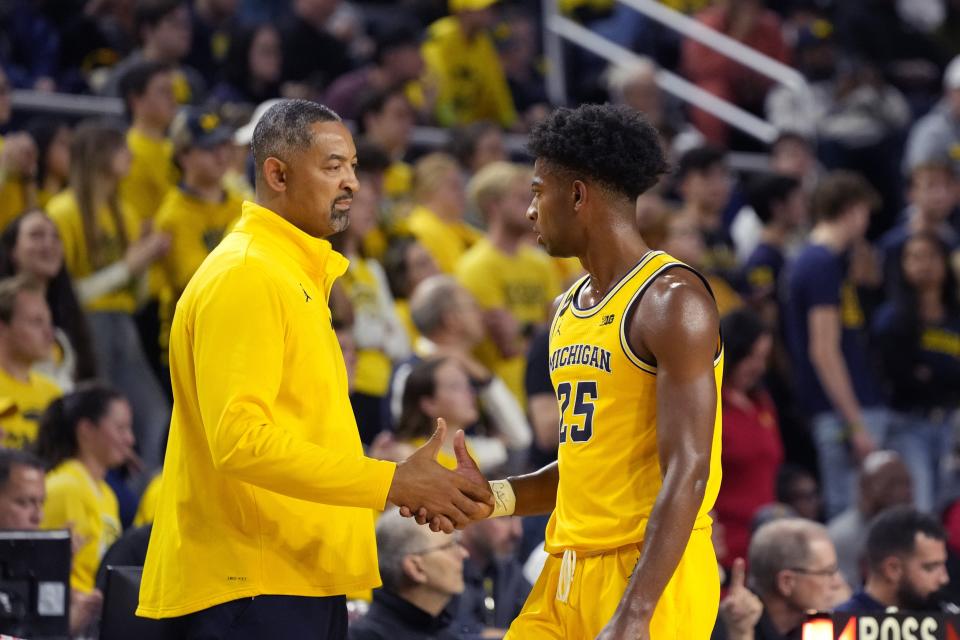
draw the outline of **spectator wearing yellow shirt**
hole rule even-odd
[[[61,395],[61,390],[52,380],[32,370],[34,365],[48,357],[53,345],[53,328],[50,313],[41,286],[23,276],[17,276],[0,281],[0,397],[12,398],[18,410],[12,415],[0,418],[3,448],[29,449],[36,440],[40,416],[52,400]]]
[[[55,329],[53,349],[46,361],[35,366],[34,370],[49,375],[63,390],[70,390],[75,382],[96,377],[96,363],[91,336],[86,317],[75,294],[73,283],[65,264],[63,246],[56,226],[49,216],[39,209],[34,209],[16,218],[0,235],[0,278],[23,274],[32,279],[43,288]]]
[[[69,177],[70,161],[70,146],[72,138],[72,130],[64,121],[48,117],[41,117],[28,123],[27,131],[36,144],[38,157],[36,177],[37,189],[37,205],[42,208],[49,202],[50,198],[66,188]]]
[[[131,155],[130,170],[121,183],[120,192],[138,222],[153,221],[163,198],[176,181],[176,173],[173,161],[173,144],[166,133],[176,113],[177,103],[174,92],[174,75],[171,67],[163,63],[144,62],[130,68],[120,80],[120,89],[131,124],[126,136]]]
[[[37,443],[37,453],[50,470],[46,478],[46,499],[42,529],[69,528],[80,543],[74,554],[71,573],[71,588],[87,593],[94,591],[96,573],[103,555],[122,532],[116,496],[105,480],[108,470],[122,465],[131,458],[134,441],[131,408],[121,394],[106,387],[90,383],[54,401],[44,414]]]
[[[36,191],[35,177],[37,164],[37,150],[33,140],[28,134],[21,132],[0,135],[0,227],[4,227],[15,217],[31,206],[35,205]],[[0,66],[0,127],[6,126],[12,115],[12,103],[11,99],[12,85]]]
[[[423,56],[427,67],[425,83],[436,87],[437,93],[436,119],[443,126],[466,124],[481,120],[491,120],[506,128],[512,127],[517,122],[517,116],[504,71],[489,31],[493,25],[495,17],[492,7],[498,0],[449,0],[449,7],[452,14],[435,22],[429,27],[427,38],[422,48]]]
[[[435,152],[420,159],[415,165],[414,178],[414,206],[405,222],[408,229],[429,252],[443,273],[452,274],[460,257],[483,236],[481,232],[463,220],[466,207],[463,175],[459,165],[453,157],[445,153]]]
[[[75,131],[71,152],[72,162],[69,189],[50,200],[48,210],[58,229],[63,245],[67,268],[73,278],[80,301],[86,311],[93,339],[98,369],[102,377],[122,392],[132,405],[141,454],[148,469],[159,467],[161,442],[169,421],[169,406],[147,361],[132,315],[136,305],[136,283],[147,268],[169,249],[169,236],[155,231],[140,236],[138,223],[119,196],[118,185],[129,169],[130,159],[122,130],[100,123],[83,123]]]
[[[409,357],[412,348],[407,333],[397,313],[384,270],[377,261],[364,255],[362,248],[363,238],[375,228],[384,169],[387,163],[386,157],[358,149],[358,178],[365,187],[353,195],[350,224],[346,230],[331,239],[333,246],[351,262],[338,283],[350,300],[353,311],[353,336],[357,351],[357,361],[350,399],[360,432],[361,441],[368,445],[372,443],[377,434],[388,427],[387,400],[390,378],[395,364]]]
[[[240,197],[225,190],[222,182],[230,163],[232,132],[221,123],[217,114],[194,107],[186,107],[178,114],[171,127],[171,135],[174,145],[176,162],[182,173],[181,184],[170,189],[162,202],[154,224],[156,230],[170,235],[171,249],[157,264],[158,276],[161,282],[161,322],[160,345],[161,355],[166,353],[174,306],[193,274],[207,256],[219,243],[230,226],[238,218],[242,203]]]
[[[468,197],[472,205],[482,213],[488,225],[488,236],[478,242],[459,259],[456,274],[458,279],[475,298],[483,310],[488,338],[477,351],[480,360],[502,378],[520,402],[524,405],[524,377],[527,342],[537,327],[545,323],[553,300],[562,292],[555,267],[549,257],[531,244],[533,227],[525,215],[531,199],[530,185],[534,173],[528,167],[504,162],[496,162],[488,165],[472,178],[468,187]]]

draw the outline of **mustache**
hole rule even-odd
[[[337,196],[334,200],[334,204],[353,199],[353,193],[351,189],[347,189],[345,193]]]

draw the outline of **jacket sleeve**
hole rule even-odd
[[[199,406],[213,465],[218,470],[245,482],[292,497],[326,504],[380,509],[384,507],[396,464],[323,447],[302,439],[274,419],[274,404],[283,383],[283,347],[286,327],[281,298],[275,284],[259,269],[244,264],[226,272],[211,285],[196,309],[193,356]]]

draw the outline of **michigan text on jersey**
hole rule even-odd
[[[593,367],[611,374],[611,353],[607,350],[594,345],[584,344],[574,344],[558,349],[551,354],[549,365],[551,372],[566,366],[583,365]]]

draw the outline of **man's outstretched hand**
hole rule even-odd
[[[494,500],[488,484],[466,451],[462,431],[457,432],[454,445],[458,461],[457,471],[453,472],[441,466],[436,459],[445,439],[447,427],[443,418],[437,420],[437,428],[430,440],[403,462],[399,463],[387,499],[401,508],[401,513],[407,516],[418,513],[417,521],[423,524],[429,520],[434,531],[452,532],[456,529],[462,529],[472,520],[483,519],[492,512]],[[471,469],[460,470],[466,459]]]
[[[476,508],[470,515],[469,520],[480,520],[488,517],[493,510],[493,497],[489,490],[489,485],[475,462],[469,454],[466,448],[464,430],[458,430],[454,437],[454,450],[457,461],[456,475],[475,486],[480,487],[486,487],[489,500],[474,503]],[[429,524],[432,531],[452,532],[456,527],[462,529],[469,521],[462,525],[450,519],[447,514],[440,511],[432,511],[427,507],[411,508],[410,503],[395,503],[400,505],[400,513],[405,517],[413,516],[420,525]],[[442,417],[437,419],[438,428],[434,438],[441,430],[446,431],[446,424]]]

